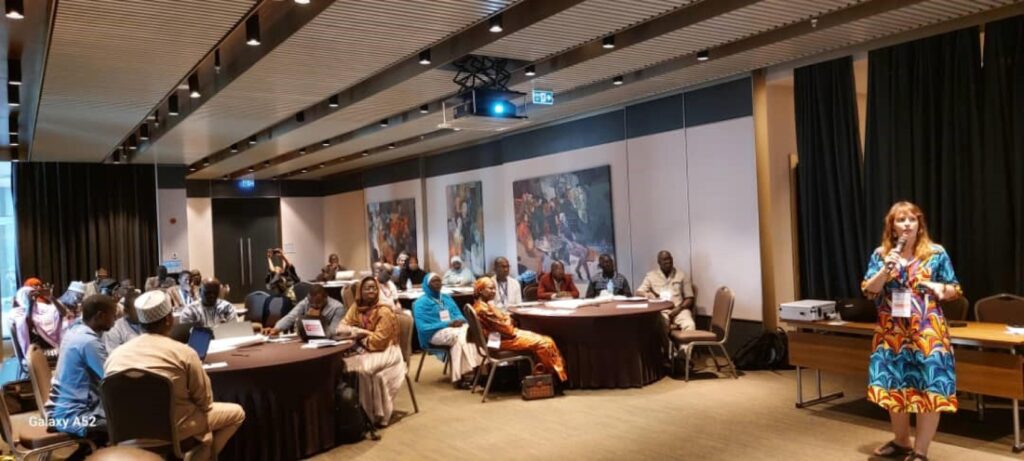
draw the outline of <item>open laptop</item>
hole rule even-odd
[[[214,339],[224,339],[238,337],[250,336],[254,335],[252,324],[247,321],[237,321],[233,322],[227,322],[215,325],[213,329],[213,335]]]
[[[211,343],[213,339],[213,331],[207,328],[197,326],[192,328],[188,338],[188,345],[196,351],[201,361],[205,362],[206,357]]]
[[[299,323],[295,328],[302,340],[307,343],[313,340],[319,340],[328,339],[324,328],[319,318],[309,317],[299,318]]]

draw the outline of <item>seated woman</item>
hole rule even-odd
[[[563,358],[554,342],[550,337],[524,330],[520,330],[514,327],[509,316],[501,310],[497,308],[494,302],[496,294],[496,286],[493,279],[485,277],[477,280],[474,285],[476,300],[473,307],[485,335],[496,333],[500,336],[500,349],[514,351],[529,351],[533,353],[546,371],[555,373],[559,380],[563,382],[567,380]]]
[[[483,358],[474,344],[467,342],[468,324],[451,296],[441,293],[442,281],[440,276],[430,273],[423,280],[424,295],[418,298],[413,305],[413,314],[420,344],[422,348],[435,347],[449,348],[452,382],[456,387],[466,389],[470,387],[474,369],[482,363]],[[438,352],[438,358],[444,360],[443,354]]]
[[[357,285],[355,303],[350,308],[334,334],[341,338],[351,337],[357,340],[356,354],[345,358],[346,371],[357,374],[359,381],[359,397],[361,405],[370,415],[374,423],[379,426],[385,426],[390,422],[393,411],[393,402],[405,378],[406,366],[398,343],[399,337],[399,325],[392,309],[378,302],[379,292],[377,281],[372,277],[365,277]]]
[[[29,345],[35,344],[45,351],[48,358],[55,358],[59,348],[64,328],[63,320],[67,312],[66,308],[52,296],[50,288],[46,286],[37,278],[29,278],[17,293],[14,308],[11,313],[15,354],[21,361],[26,358]]]
[[[398,277],[397,286],[399,290],[406,290],[423,280],[427,274],[423,269],[419,267],[418,259],[414,254],[406,258],[405,263],[401,265],[401,270]]]

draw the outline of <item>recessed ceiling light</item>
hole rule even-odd
[[[195,172],[196,170],[196,168],[194,167],[189,167],[189,171],[191,172]]]
[[[304,5],[308,5],[310,2],[310,0],[294,0],[296,4]]]

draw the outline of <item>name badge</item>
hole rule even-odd
[[[894,317],[908,318],[911,316],[912,308],[912,295],[909,290],[901,289],[893,292],[891,310],[891,315]]]
[[[492,349],[500,349],[501,338],[499,332],[492,332],[488,335],[487,348]]]
[[[672,293],[670,288],[669,287],[665,287],[664,289],[660,291],[659,296],[660,300],[669,301],[673,300],[672,299]]]
[[[441,310],[440,313],[440,320],[444,322],[450,322],[451,318],[450,317],[450,313],[446,310]]]

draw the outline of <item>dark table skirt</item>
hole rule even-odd
[[[565,360],[570,388],[617,388],[640,387],[660,379],[666,375],[667,345],[660,312],[654,311],[636,315],[600,317],[562,317],[518,316],[517,320],[520,328],[551,336],[555,341]]]
[[[311,350],[299,349],[300,343],[268,344],[208,356],[207,362],[228,361],[229,367],[209,371],[215,401],[236,403],[242,406],[246,413],[245,421],[220,454],[220,460],[297,460],[335,447],[334,422],[335,388],[344,370],[340,347]]]

